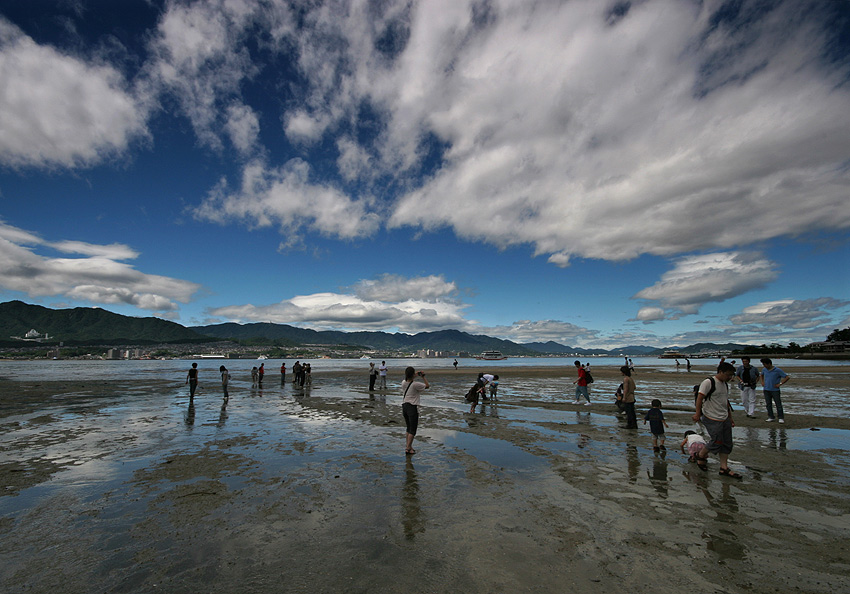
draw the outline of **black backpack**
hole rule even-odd
[[[585,376],[586,384],[590,385],[588,384],[594,383],[594,380],[589,370],[585,370]]]
[[[704,399],[705,400],[709,400],[712,394],[715,392],[716,388],[716,382],[714,377],[712,376],[711,376],[707,378],[710,382],[710,386],[711,386],[707,394],[705,394]],[[727,392],[728,390],[728,383],[726,384],[727,388]]]

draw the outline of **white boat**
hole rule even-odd
[[[686,358],[687,356],[679,351],[673,350],[669,350],[664,352],[658,357],[661,358],[673,359],[678,358]]]
[[[494,351],[485,351],[481,353],[481,355],[476,357],[477,360],[489,360],[487,361],[504,360],[508,358],[499,351]]]

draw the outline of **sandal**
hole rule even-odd
[[[407,449],[409,450],[405,450],[405,454],[408,455],[412,455],[416,453],[417,452],[413,449]]]
[[[737,479],[742,479],[743,477],[742,475],[733,471],[727,467],[728,468],[721,468],[719,472],[720,476],[726,476]]]
[[[695,460],[699,469],[703,471],[707,471],[708,470],[707,459],[698,458]]]

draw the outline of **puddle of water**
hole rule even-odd
[[[478,459],[500,468],[505,469],[519,471],[533,470],[548,465],[546,461],[516,446],[505,441],[480,436],[471,433],[432,429],[422,431],[422,436],[440,442],[449,447],[461,450]]]

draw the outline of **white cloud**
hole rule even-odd
[[[350,181],[360,178],[368,179],[370,175],[372,160],[371,156],[360,145],[348,138],[341,138],[337,140],[337,148],[339,152],[339,156],[337,160],[337,166],[343,179]]]
[[[258,138],[260,127],[258,117],[251,108],[245,105],[237,104],[232,104],[227,111],[227,120],[225,126],[227,132],[234,147],[242,154],[247,155],[252,153],[256,148],[258,144]]]
[[[836,311],[849,306],[849,301],[841,301],[831,298],[819,298],[815,299],[798,300],[790,299],[763,302],[743,309],[742,313],[730,316],[730,321],[737,325],[753,325],[765,328],[784,328],[796,330],[827,326],[833,323]]]
[[[665,311],[663,308],[653,307],[643,307],[638,312],[636,316],[636,320],[646,323],[663,320],[665,319]]]
[[[446,281],[442,275],[433,275],[425,277],[407,278],[397,275],[384,274],[373,280],[362,280],[353,287],[355,294],[360,298],[366,300],[375,300],[395,302],[414,300],[433,302],[443,299],[451,298],[457,294],[458,289],[455,283]]]
[[[385,154],[410,154],[412,138],[421,141],[429,131],[448,144],[445,163],[430,180],[401,199],[389,224],[416,224],[430,230],[448,224],[461,237],[500,244],[531,243],[557,265],[566,265],[571,255],[607,259],[631,258],[643,253],[667,255],[707,248],[728,248],[758,240],[825,228],[840,229],[850,227],[850,211],[841,207],[850,185],[844,162],[850,151],[850,91],[842,84],[846,68],[830,71],[820,55],[825,38],[793,1],[773,10],[743,16],[741,24],[712,26],[713,5],[658,1],[632,3],[627,15],[614,26],[607,25],[603,3],[494,3],[487,27],[476,23],[467,5],[456,3],[441,17],[439,3],[417,4],[410,45],[388,77],[393,84],[374,83],[391,114]],[[492,234],[466,223],[479,213],[512,233]]]
[[[151,40],[150,49],[154,58],[146,67],[148,79],[156,92],[165,91],[175,98],[184,113],[189,119],[200,142],[215,149],[222,148],[222,132],[227,132],[238,150],[243,151],[253,132],[252,114],[239,106],[241,93],[240,85],[258,73],[244,44],[246,40],[245,31],[253,22],[261,4],[248,0],[202,0],[194,3],[170,2],[158,25],[157,33]]]
[[[775,264],[757,254],[734,252],[728,252],[683,257],[677,260],[673,269],[663,274],[660,280],[654,285],[638,292],[634,298],[659,302],[663,307],[687,314],[694,314],[707,302],[720,302],[764,286],[776,278],[777,274]]]
[[[122,244],[98,245],[75,241],[48,242],[34,234],[0,222],[0,288],[25,293],[33,297],[62,295],[69,298],[101,304],[126,304],[151,311],[175,311],[178,307],[175,301],[186,303],[202,288],[198,284],[178,279],[144,273],[119,260],[134,259],[138,253]],[[73,258],[55,258],[35,253],[38,248],[56,249],[68,253],[81,254],[87,257]]]
[[[223,223],[241,221],[253,227],[265,227],[278,223],[282,233],[296,235],[301,227],[307,227],[319,233],[344,239],[351,239],[369,236],[377,230],[381,220],[377,214],[369,211],[370,201],[366,199],[353,200],[331,185],[310,181],[310,167],[304,160],[294,159],[281,168],[270,168],[260,161],[251,162],[244,167],[241,187],[235,191],[229,191],[225,181],[213,191],[195,213],[198,218]]]
[[[339,180],[357,185],[387,178],[393,191],[376,191],[389,205],[359,198],[315,180],[300,183],[304,191],[330,196],[334,205],[356,205],[355,229],[311,222],[317,232],[351,238],[370,234],[372,213],[390,210],[390,227],[413,225],[428,230],[449,226],[461,238],[504,246],[526,243],[559,267],[578,257],[617,260],[648,254],[671,256],[706,249],[734,249],[762,240],[820,230],[850,228],[850,210],[843,208],[850,182],[845,162],[850,150],[850,88],[846,86],[847,62],[831,63],[823,56],[831,31],[825,10],[793,2],[740,4],[738,17],[718,4],[655,0],[627,4],[625,14],[612,15],[609,5],[592,0],[544,3],[504,0],[483,4],[474,0],[386,1],[380,7],[358,2],[318,3],[305,8],[297,20],[282,3],[207,0],[190,4],[170,3],[156,37],[154,78],[177,95],[203,143],[217,145],[221,106],[241,100],[241,85],[280,63],[297,70],[302,80],[285,79],[288,99],[279,115],[288,139],[326,165],[333,158]],[[298,225],[267,200],[245,191],[228,196],[230,210],[282,221],[282,233],[294,234]],[[257,63],[246,41],[259,27],[270,62]],[[495,233],[467,222],[481,216],[511,233]],[[271,162],[260,177],[277,178],[281,169]],[[337,146],[337,155],[325,154],[319,146]]]
[[[51,47],[40,45],[0,16],[0,78],[3,89],[0,93],[0,164],[13,167],[28,166],[42,167],[47,166],[77,167],[90,166],[102,160],[124,152],[133,139],[146,136],[145,110],[133,95],[119,71],[109,65],[87,62],[80,58],[64,54]]]
[[[482,327],[475,329],[474,333],[490,335],[520,343],[553,341],[566,346],[573,346],[579,343],[584,345],[597,339],[597,332],[571,323],[557,320],[521,320],[514,322],[509,326]]]
[[[417,289],[441,281],[432,277],[421,279],[383,278],[373,282],[363,281],[358,286],[359,294],[335,293],[321,293],[297,296],[274,304],[257,306],[252,304],[238,305],[216,308],[209,311],[209,315],[238,322],[268,322],[304,326],[317,329],[358,330],[382,330],[393,328],[408,333],[464,328],[470,324],[462,315],[466,305],[454,300],[444,300],[437,297],[438,291],[431,291],[430,295],[416,297]],[[385,287],[387,291],[381,291],[380,287]]]

